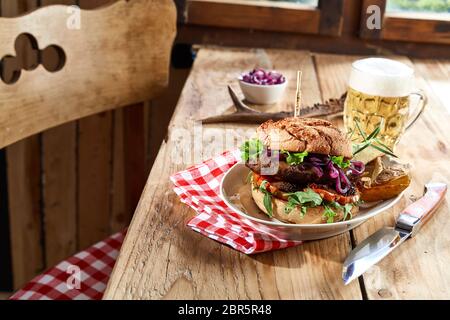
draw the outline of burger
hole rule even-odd
[[[270,120],[264,123],[257,129],[256,138],[246,141],[241,147],[242,158],[246,165],[250,169],[249,180],[252,190],[252,197],[258,207],[270,217],[287,223],[302,224],[308,224],[331,223],[350,219],[357,215],[360,202],[360,193],[357,188],[359,178],[363,174],[365,167],[362,162],[352,160],[352,144],[343,133],[330,122],[322,119],[304,118],[288,118],[277,121]]]

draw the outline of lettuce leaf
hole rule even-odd
[[[246,162],[252,159],[253,160],[257,158],[263,151],[264,150],[264,146],[262,142],[258,139],[252,139],[247,141],[246,141],[242,144],[240,148],[241,154],[241,158]]]
[[[268,181],[264,180],[261,184],[259,188],[260,191],[264,193],[263,203],[266,210],[268,213],[268,215],[271,219],[273,216],[273,210],[272,199],[272,195],[267,189],[267,185]]]
[[[287,151],[282,151],[283,154],[287,155],[286,160],[286,162],[290,165],[297,165],[303,163],[304,159],[304,158],[308,156],[308,152],[306,151],[299,153],[294,153]]]
[[[337,213],[331,209],[328,205],[324,205],[324,210],[325,208],[323,215],[327,220],[327,223],[333,223],[334,221],[334,219],[337,215]]]
[[[331,156],[331,161],[342,169],[345,169],[349,167],[350,165],[350,161],[348,160],[344,160],[344,157],[342,156]]]

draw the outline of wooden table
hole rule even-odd
[[[303,89],[304,103],[308,105],[341,95],[345,91],[351,62],[360,57],[312,53],[301,51],[201,48],[170,124],[168,137],[162,145],[119,256],[105,295],[106,299],[373,299],[402,299],[415,298],[450,299],[450,293],[450,192],[446,202],[416,238],[411,239],[356,281],[345,287],[341,279],[342,263],[353,246],[384,225],[392,225],[399,211],[415,197],[422,194],[424,184],[432,177],[448,183],[450,179],[450,89],[449,85],[450,61],[424,60],[410,60],[405,57],[393,57],[413,66],[417,72],[417,86],[425,90],[429,97],[429,107],[414,127],[406,133],[398,148],[398,155],[413,166],[413,182],[402,201],[391,210],[377,216],[350,232],[325,240],[309,242],[293,248],[251,256],[247,256],[194,232],[185,226],[186,221],[194,215],[194,211],[182,204],[172,190],[169,176],[193,163],[210,157],[224,150],[238,146],[255,127],[250,125],[207,125],[201,130],[194,120],[226,112],[232,106],[225,86],[230,84],[237,89],[236,75],[257,65],[275,68],[288,76],[290,83],[286,102],[271,109],[291,109],[295,88],[295,70],[303,70]],[[198,139],[203,132],[202,150],[183,156],[180,146]],[[222,138],[225,131],[228,135],[225,142]]]

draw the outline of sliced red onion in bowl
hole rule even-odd
[[[240,76],[239,79],[247,83],[261,85],[275,85],[282,84],[286,82],[286,78],[281,74],[277,72],[273,71],[267,71],[261,68],[259,68],[251,71]]]

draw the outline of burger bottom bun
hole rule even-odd
[[[283,222],[297,224],[322,224],[327,222],[327,218],[323,216],[325,208],[323,206],[319,206],[311,208],[307,208],[306,215],[302,217],[302,214],[299,208],[294,208],[291,212],[287,213],[284,211],[287,204],[287,201],[282,200],[275,197],[272,197],[273,218]],[[252,196],[255,202],[259,209],[268,214],[267,210],[265,208],[263,198],[264,200],[264,193],[257,188],[252,184]],[[337,214],[334,219],[334,222],[338,222],[343,220],[344,213],[342,209],[332,209]],[[356,206],[354,206],[351,211],[354,218],[357,214],[360,209]]]

